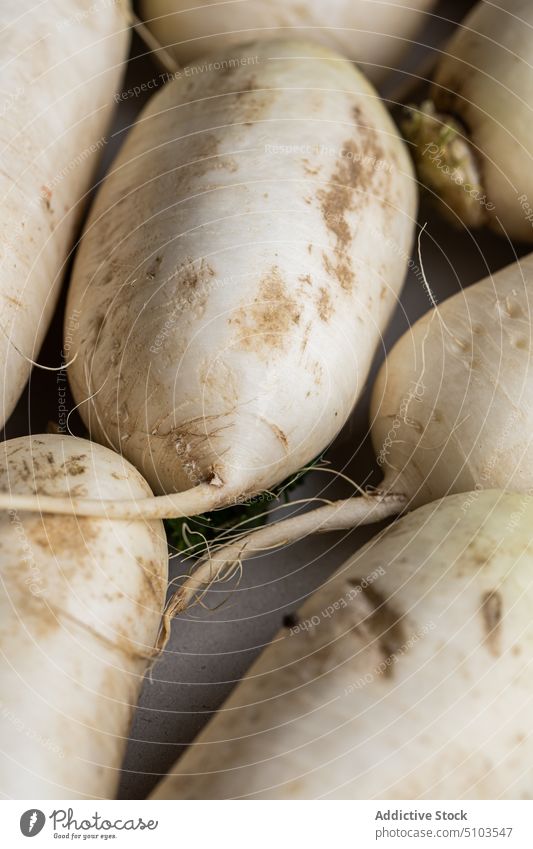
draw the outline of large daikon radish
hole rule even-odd
[[[127,522],[8,511],[0,515],[0,792],[3,798],[62,799],[93,797],[111,798],[115,795],[131,720],[145,671],[153,658],[165,596],[167,572],[167,549],[162,522]],[[18,493],[38,492],[60,497],[145,498],[151,491],[132,465],[110,450],[80,439],[53,434],[12,439],[0,445],[0,489]]]
[[[533,498],[486,490],[467,497],[460,493],[416,510],[385,530],[340,568],[335,577],[310,598],[262,654],[220,710],[152,794],[156,799],[314,799],[318,798],[381,799],[532,798],[533,739],[530,733],[533,695],[530,661],[533,650],[533,550],[531,538]]]
[[[427,20],[436,0],[329,0],[307,0],[306,4],[293,0],[245,0],[215,3],[204,0],[139,0],[139,12],[150,32],[178,64],[193,62],[207,52],[222,49],[239,52],[239,45],[245,41],[274,38],[306,38],[330,48],[359,63],[370,80],[380,80],[390,68],[396,68]]]
[[[36,360],[55,306],[65,265],[71,250],[95,168],[108,141],[106,133],[114,96],[126,59],[129,37],[123,2],[95,4],[92,0],[2,0],[0,11],[0,223],[2,234],[0,245],[0,308],[1,312],[0,355],[0,427],[4,424],[18,400],[29,375],[32,359]]]
[[[496,488],[522,492],[533,492],[533,371],[532,351],[533,253],[458,293],[422,317],[397,343],[382,366],[373,390],[371,405],[371,430],[378,461],[386,474],[381,489],[403,492],[412,507],[454,492]]]
[[[79,327],[71,333],[70,355],[77,357],[68,371],[73,392],[92,437],[124,454],[163,497],[143,501],[39,499],[39,509],[116,517],[190,515],[236,502],[273,486],[314,459],[341,429],[361,391],[382,332],[397,301],[409,258],[416,206],[416,187],[405,147],[377,94],[351,63],[317,45],[292,42],[263,42],[242,48],[240,67],[175,80],[158,92],[141,115],[97,197],[77,257],[67,303],[67,315],[77,312]],[[18,509],[36,502],[13,497]]]

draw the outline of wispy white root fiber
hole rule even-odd
[[[254,553],[270,550],[296,541],[312,533],[322,533],[337,530],[346,530],[386,519],[399,514],[407,503],[406,495],[394,493],[377,493],[338,501],[270,525],[252,532],[206,556],[170,600],[165,611],[167,622],[174,616],[182,612],[195,602],[199,602],[213,585],[226,579],[228,572],[234,570],[235,566]]]

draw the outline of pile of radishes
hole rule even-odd
[[[191,3],[170,0],[94,4],[91,0],[5,1],[0,12],[2,148],[1,332],[2,424],[12,415],[33,366],[67,374],[72,398],[65,423],[3,441],[0,462],[0,630],[0,791],[5,798],[110,798],[116,795],[130,724],[144,676],[165,649],[172,618],[204,599],[210,588],[246,569],[268,569],[264,552],[310,535],[389,519],[389,525],[345,563],[291,618],[156,791],[153,798],[533,798],[528,718],[533,705],[528,659],[533,646],[533,539],[533,477],[532,254],[479,281],[439,304],[434,297],[417,218],[419,189],[462,228],[490,226],[504,240],[533,241],[533,150],[529,130],[533,98],[533,13],[527,0],[477,4],[441,52],[428,97],[398,113],[376,90],[422,30],[433,0],[368,4],[368,0],[299,2]],[[163,520],[192,517],[252,502],[314,464],[345,426],[365,389],[377,354],[383,361],[372,387],[369,426],[382,483],[245,533],[240,526],[215,539],[168,597],[168,547]],[[135,120],[124,110],[121,132],[109,129],[113,106],[136,95],[124,79],[132,28],[141,35],[152,58],[143,92],[157,88]],[[385,355],[383,336],[399,301],[407,270],[416,271],[420,317]],[[64,310],[64,339],[55,339],[56,365],[39,366],[40,349],[57,309]],[[31,383],[25,397],[39,408]],[[107,172],[95,170],[105,153]],[[57,307],[63,281],[67,299]]]

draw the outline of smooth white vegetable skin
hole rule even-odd
[[[122,2],[94,4],[93,0],[2,0],[0,11],[0,141],[2,168],[0,175],[0,310],[1,314],[0,351],[0,427],[9,416],[21,394],[31,368],[27,358],[36,359],[55,306],[64,268],[71,250],[94,169],[107,142],[106,134],[114,93],[121,77],[129,40]]]
[[[109,798],[115,795],[132,714],[158,632],[166,590],[167,549],[162,522],[126,522],[3,512],[0,518],[0,792],[3,798]],[[0,488],[22,493],[36,491],[40,494],[100,496],[110,498],[145,496],[151,492],[136,470],[126,461],[109,450],[80,439],[56,435],[17,438],[0,445]]]
[[[529,0],[495,0],[495,2],[479,2],[457,29],[447,46],[437,67],[430,96],[437,111],[434,142],[444,145],[437,155],[432,147],[419,151],[419,157],[428,169],[433,156],[433,175],[426,169],[424,175],[449,204],[452,217],[457,213],[467,226],[486,224],[513,240],[533,241],[533,161],[531,139],[531,126],[533,115],[533,3]],[[462,122],[468,145],[459,147],[449,132],[445,142],[442,138],[443,125],[450,115]],[[455,188],[452,179],[444,177],[442,167],[453,167],[457,176],[468,183],[468,192],[461,186]],[[428,139],[421,135],[423,149]]]
[[[294,626],[281,631],[197,740],[157,788],[152,798],[263,798],[308,799],[312,798],[451,799],[532,798],[533,746],[530,733],[533,690],[529,666],[533,645],[533,552],[531,546],[533,498],[485,490],[468,501],[460,494],[418,509],[384,531],[342,567],[331,581],[304,605]]]
[[[179,64],[186,64],[211,51],[238,47],[240,43],[254,39],[287,38],[304,38],[313,40],[359,63],[368,78],[374,81],[381,79],[390,68],[396,68],[402,54],[408,50],[410,43],[425,23],[425,16],[435,5],[434,0],[391,0],[384,2],[369,0],[307,0],[305,4],[296,0],[246,0],[242,2],[211,3],[204,0],[140,0],[139,13],[161,45],[166,47]]]
[[[76,260],[66,312],[79,311],[79,328],[73,335],[70,380],[77,403],[94,396],[79,409],[94,438],[121,451],[159,492],[177,492],[211,481],[214,499],[224,500],[274,485],[320,453],[342,426],[363,386],[379,337],[396,303],[410,251],[416,207],[416,186],[404,145],[378,96],[353,65],[319,46],[294,42],[262,42],[241,48],[241,66],[184,77],[168,84],[152,99],[129,136],[97,198]],[[226,61],[222,53],[211,61]]]
[[[371,433],[376,454],[385,474],[384,488],[403,493],[409,498],[409,507],[428,502],[453,492],[495,488],[533,493],[533,382],[532,347],[533,259],[530,255],[472,286],[466,288],[423,316],[398,342],[381,368],[374,386],[371,403]]]

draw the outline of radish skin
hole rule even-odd
[[[95,12],[93,0],[51,0],[35,4],[34,0],[2,0],[0,12],[1,96],[0,100],[2,168],[0,179],[2,245],[0,249],[0,304],[2,316],[0,339],[0,363],[2,390],[0,397],[0,427],[6,421],[20,397],[47,330],[57,300],[63,271],[77,231],[94,170],[107,140],[104,135],[127,54],[129,33],[122,2],[102,4]]]
[[[533,368],[531,362],[531,304],[533,300],[533,253],[474,285],[469,286],[423,316],[397,342],[378,373],[371,397],[371,436],[378,460],[385,477],[376,494],[335,502],[242,536],[228,545],[215,549],[201,561],[173,598],[167,614],[180,613],[212,583],[254,553],[292,542],[310,533],[349,528],[389,517],[456,492],[495,488],[520,492],[533,492],[533,450],[530,435],[533,425]]]
[[[293,42],[263,42],[243,47],[240,66],[226,73],[210,73],[170,82],[147,104],[96,199],[77,257],[67,303],[67,315],[77,312],[80,327],[72,333],[70,383],[92,437],[120,452],[136,466],[156,492],[168,494],[150,502],[60,502],[39,498],[39,509],[116,517],[171,517],[204,512],[272,487],[316,457],[341,429],[364,384],[376,346],[394,306],[404,278],[414,227],[416,187],[406,149],[375,91],[351,64],[317,45]]]
[[[531,547],[532,497],[484,490],[470,501],[461,493],[420,508],[389,527],[341,567],[334,577],[305,603],[292,627],[284,628],[262,654],[220,710],[153,793],[153,799],[304,799],[327,798],[362,799],[454,799],[531,798],[533,743],[530,732],[533,691],[529,666],[533,645],[533,556]]]
[[[452,36],[437,66],[429,99],[419,110],[413,109],[405,125],[405,132],[411,142],[420,178],[441,201],[440,208],[452,222],[475,228],[486,224],[512,240],[533,241],[533,166],[530,129],[533,105],[533,4],[528,0],[496,0],[490,3],[479,2]]]
[[[168,553],[162,522],[125,522],[2,512],[0,519],[0,792],[3,798],[30,799],[114,798],[129,728],[145,670],[153,657],[166,591]],[[0,455],[0,489],[21,493],[35,491],[69,498],[74,494],[113,498],[145,496],[151,491],[131,464],[110,450],[80,439],[55,434],[13,439],[2,443]]]
[[[533,425],[533,379],[532,350],[533,253],[495,274],[461,291],[421,318],[397,343],[382,366],[374,385],[371,403],[371,430],[374,447],[386,477],[380,488],[406,494],[410,508],[454,492],[463,492],[481,488],[533,493],[533,447],[530,436]]]
[[[435,5],[435,0],[388,0],[382,3],[371,0],[331,0],[326,4],[321,0],[308,0],[305,4],[292,0],[248,0],[244,2],[207,2],[203,0],[139,0],[139,13],[151,33],[179,65],[191,63],[210,51],[227,50],[239,51],[241,43],[255,40],[276,38],[303,38],[312,40],[359,63],[368,78],[375,82],[381,80],[390,69],[396,68]]]

